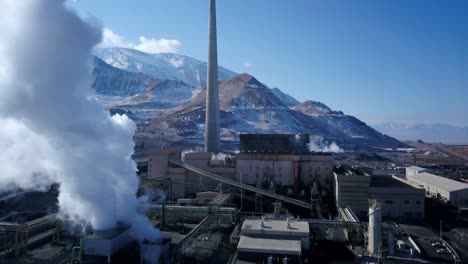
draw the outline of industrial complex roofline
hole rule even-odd
[[[312,209],[312,205],[308,203],[288,197],[284,196],[274,193],[261,189],[234,181],[220,176],[206,171],[191,165],[185,163],[180,161],[169,160],[169,162],[182,167],[193,172],[205,177],[207,177],[218,181],[227,184],[246,190],[261,194],[281,201],[299,206],[308,209]]]

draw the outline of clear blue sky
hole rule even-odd
[[[468,126],[468,0],[380,0],[320,0],[217,0],[219,64],[237,72],[248,72],[271,87],[278,87],[301,101],[310,99],[321,101],[336,110],[341,110],[372,124],[378,122],[445,123]],[[139,36],[180,40],[179,53],[206,61],[208,0],[78,0],[69,6],[79,9],[80,14],[90,14],[100,20],[102,24],[128,40],[137,43]],[[246,62],[252,66],[245,67]]]

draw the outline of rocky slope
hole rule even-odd
[[[125,113],[137,122],[137,133],[135,137],[137,141],[158,145],[168,145],[199,146],[203,145],[205,114],[205,89],[198,87],[204,84],[205,77],[201,78],[200,74],[205,75],[205,63],[199,62],[190,70],[174,67],[172,63],[156,66],[155,59],[168,58],[166,54],[159,56],[126,49],[106,49],[104,53],[100,53],[101,57],[115,66],[112,66],[99,59],[95,59],[94,72],[95,79],[94,86],[99,99],[108,106],[111,112]],[[237,75],[227,70],[224,74],[220,74],[220,99],[221,137],[223,148],[227,150],[236,150],[240,133],[309,133],[314,138],[327,143],[335,142],[342,148],[368,150],[378,147],[399,147],[404,145],[396,139],[383,135],[355,117],[346,115],[340,111],[334,111],[321,102],[307,101],[300,103],[295,99],[276,88],[271,89],[251,75],[245,73]],[[188,66],[192,58],[185,57],[182,65]],[[181,55],[171,54],[171,59]],[[193,79],[195,72],[199,77]]]
[[[206,86],[206,63],[187,56],[170,53],[149,54],[137,50],[125,48],[96,48],[94,54],[108,64],[116,68],[130,72],[142,73],[154,79],[167,80],[165,79],[178,80],[195,87],[201,88]],[[236,73],[219,66],[219,78],[222,80],[235,76]]]

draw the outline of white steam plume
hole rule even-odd
[[[310,143],[308,143],[308,147],[309,151],[314,152],[327,152],[340,153],[345,151],[341,148],[334,142],[328,145],[327,142],[324,142],[323,139],[311,139]]]
[[[138,182],[135,163],[131,159],[134,145],[133,138],[135,124],[125,115],[110,115],[96,100],[91,91],[91,49],[100,42],[101,32],[100,27],[86,23],[64,5],[65,0],[3,0],[0,15],[0,147],[0,191],[16,188],[42,189],[55,182],[60,183],[59,205],[62,214],[90,223],[97,229],[113,228],[119,221],[132,225],[132,232],[136,239],[157,239],[160,235],[144,215],[137,212],[138,201],[136,197]]]
[[[226,154],[221,152],[216,154],[212,153],[212,155],[211,160],[214,161],[225,161],[227,157],[228,158],[232,158],[232,155],[228,154]]]

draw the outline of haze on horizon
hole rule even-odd
[[[463,115],[468,112],[468,73],[468,26],[468,2],[462,1],[371,1],[295,1],[295,5],[282,1],[248,0],[228,1],[218,0],[218,41],[219,61],[222,66],[237,72],[248,72],[271,87],[277,87],[301,101],[310,99],[320,101],[335,109],[357,117],[371,124],[395,122],[400,123],[448,124],[458,126],[468,126],[468,120]],[[204,1],[181,0],[173,1],[141,1],[137,3],[126,1],[112,1],[113,9],[108,9],[109,1],[78,0],[69,2],[69,6],[75,8],[85,17],[96,17],[105,26],[104,45],[131,47],[150,53],[165,52],[175,52],[206,61],[207,7]]]

